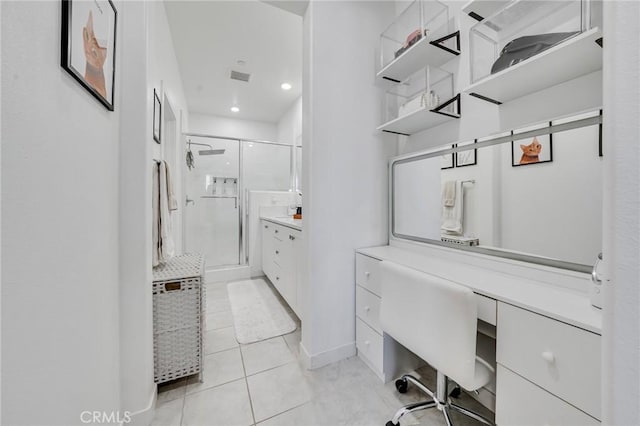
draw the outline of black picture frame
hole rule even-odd
[[[161,142],[161,127],[162,107],[160,99],[154,87],[154,96],[153,119],[153,138],[159,145]]]
[[[602,124],[603,111],[601,108],[599,111],[600,118],[601,116],[601,121],[599,125],[599,145],[598,147],[599,157],[603,157],[603,122]]]
[[[519,142],[521,140],[513,140],[514,131],[512,129],[511,133],[512,137],[511,146],[511,159],[512,167],[528,166],[532,165],[548,163],[553,161],[553,137],[551,133],[544,135],[540,135],[530,139],[527,139],[528,143],[531,143],[534,139],[538,139],[538,142],[542,144],[544,151],[545,143],[548,147],[549,156],[548,159],[534,161],[523,163],[522,164],[521,160],[516,161],[516,158],[522,158],[520,157],[516,157],[515,153],[516,149],[516,142]],[[549,121],[549,126],[553,125]],[[518,147],[522,144],[518,143]]]
[[[454,153],[450,153],[452,154],[447,154],[443,155],[440,157],[441,161],[441,170],[451,169],[455,167]],[[455,148],[455,144],[450,146],[452,147],[450,148]]]
[[[90,2],[84,1],[62,0],[61,39],[61,67],[66,71],[83,87],[110,111],[114,111],[115,88],[116,74],[117,20],[118,14],[112,0],[97,0]]]
[[[468,150],[463,152],[455,152],[455,168],[477,165],[478,160],[477,157],[477,147],[472,150]],[[465,153],[472,154],[469,156],[473,158],[473,162],[460,161],[460,158],[463,158]],[[473,144],[477,144],[477,139],[474,139]],[[459,146],[458,144],[455,146]]]

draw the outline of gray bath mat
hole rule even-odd
[[[247,344],[286,334],[295,331],[296,324],[291,315],[276,294],[276,290],[267,284],[264,279],[253,279],[228,284],[228,291],[234,322],[237,341],[242,344]]]

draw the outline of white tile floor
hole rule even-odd
[[[403,396],[396,391],[393,382],[383,384],[359,358],[355,357],[312,371],[302,368],[299,357],[300,328],[291,334],[247,345],[239,345],[235,339],[232,316],[225,283],[207,284],[207,327],[205,339],[205,371],[203,384],[195,378],[183,379],[160,386],[157,405],[152,426],[249,426],[384,425],[401,405],[425,399],[413,386]],[[444,420],[438,411],[433,409],[403,418],[402,425],[445,425]],[[491,413],[464,393],[458,402],[492,419]],[[433,389],[435,378],[434,371],[427,367],[415,371]],[[454,425],[474,425],[479,423],[453,413]]]

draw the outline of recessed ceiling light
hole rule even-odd
[[[292,87],[292,85],[286,82],[281,84],[281,88],[286,91],[290,90]]]
[[[239,107],[235,106],[234,106],[230,108],[231,111],[235,113],[239,112],[240,111]]]

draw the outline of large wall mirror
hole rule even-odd
[[[595,111],[577,116],[538,124],[533,126],[443,147],[436,150],[399,157],[391,161],[391,229],[394,237],[430,243],[588,273],[602,247],[602,148],[601,111]]]

